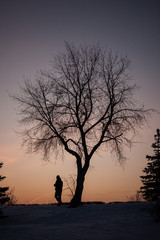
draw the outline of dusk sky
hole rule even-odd
[[[57,174],[64,178],[68,178],[70,174],[76,174],[76,166],[73,158],[66,154],[63,162],[60,157],[56,160],[53,156],[48,164],[41,159],[41,155],[26,155],[25,148],[21,146],[22,139],[16,132],[19,128],[17,110],[17,105],[10,99],[9,94],[16,93],[19,91],[19,84],[22,84],[25,78],[34,78],[35,74],[41,69],[49,68],[49,61],[60,52],[64,52],[64,43],[67,41],[78,45],[82,43],[93,44],[98,42],[101,46],[105,46],[123,56],[127,55],[131,62],[131,81],[139,86],[135,98],[140,104],[144,104],[148,108],[154,108],[160,112],[160,4],[159,0],[57,0],[13,0],[1,1],[0,10],[0,129],[0,159],[4,164],[0,174],[6,176],[6,180],[2,181],[4,185],[15,189],[15,194],[19,203],[42,203],[55,202],[53,185]],[[152,117],[148,122],[149,126],[145,125],[139,132],[135,139],[135,143],[132,149],[126,149],[127,163],[122,167],[118,164],[109,151],[101,152],[94,156],[91,163],[91,167],[86,177],[83,198],[84,201],[126,201],[128,196],[135,193],[141,185],[140,176],[144,167],[146,166],[146,160],[145,155],[153,153],[151,148],[157,128],[160,128],[160,115],[154,113]],[[64,189],[62,200],[67,201],[69,192]]]

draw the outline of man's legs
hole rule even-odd
[[[60,206],[62,202],[61,201],[61,192],[56,192],[55,195],[56,200],[58,201],[58,206]]]

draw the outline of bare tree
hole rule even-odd
[[[65,190],[69,190],[70,194],[69,193],[69,197],[73,198],[74,196],[75,191],[76,187],[76,179],[74,175],[69,175],[69,177],[67,178],[63,178],[64,182],[66,186],[64,189]]]
[[[30,151],[36,152],[43,151],[44,158],[48,159],[53,151],[60,147],[75,157],[77,168],[77,183],[75,193],[71,201],[71,206],[76,206],[81,204],[81,200],[85,176],[89,167],[92,157],[100,147],[110,147],[117,155],[119,161],[122,162],[126,159],[123,153],[123,146],[132,145],[131,132],[135,133],[136,129],[144,123],[149,112],[143,107],[136,107],[133,97],[136,86],[130,84],[128,72],[130,66],[130,62],[127,57],[121,57],[117,54],[113,54],[112,51],[108,52],[100,48],[99,45],[89,46],[81,46],[77,47],[66,42],[66,50],[64,54],[59,54],[52,63],[51,70],[45,71],[41,71],[40,75],[36,77],[35,81],[26,80],[20,90],[20,94],[13,97],[20,104],[19,109],[21,116],[21,123],[26,126],[26,130],[23,131],[24,141]]]
[[[143,197],[141,191],[137,190],[136,193],[128,197],[128,200],[131,202],[139,202],[143,201]]]
[[[15,195],[15,188],[13,188],[10,190],[9,191],[7,194],[7,198],[8,196],[9,200],[6,204],[7,205],[16,205],[18,201]]]

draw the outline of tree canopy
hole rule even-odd
[[[136,129],[143,125],[149,112],[143,106],[137,107],[133,97],[137,86],[131,84],[131,79],[129,74],[130,62],[127,57],[122,57],[110,51],[105,51],[98,45],[87,46],[85,45],[76,46],[67,42],[65,46],[66,51],[55,58],[51,63],[51,69],[42,72],[33,80],[26,80],[20,90],[20,93],[13,97],[19,103],[20,122],[27,127],[23,132],[24,142],[30,151],[37,152],[42,151],[45,159],[49,158],[51,154],[58,148],[62,147],[70,154],[75,157],[77,165],[77,186],[80,186],[82,193],[84,177],[89,167],[91,158],[100,147],[110,147],[117,155],[119,161],[122,162],[125,158],[123,151],[123,145],[131,145],[132,141],[131,133],[135,133]]]

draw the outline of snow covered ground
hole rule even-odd
[[[53,205],[17,206],[9,206],[3,207],[3,213],[10,217],[0,219],[0,239],[11,240],[69,240],[132,240],[155,240],[160,239],[160,223],[156,223],[148,210],[152,206],[148,203],[116,203],[118,204],[88,205],[84,205],[80,207],[71,209],[65,205],[60,207]]]

